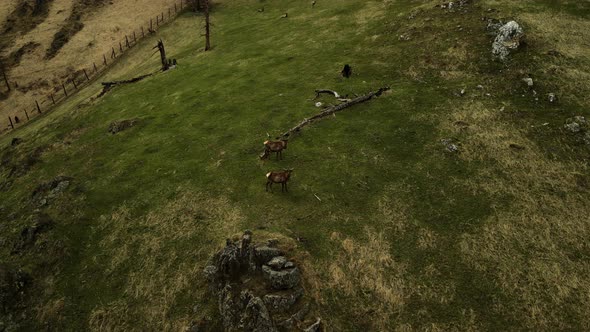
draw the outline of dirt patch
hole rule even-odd
[[[52,59],[59,51],[73,36],[84,28],[84,24],[82,22],[84,15],[88,15],[94,9],[103,5],[107,1],[103,0],[81,0],[75,4],[71,14],[66,20],[64,26],[55,34],[51,45],[46,52],[45,59]]]
[[[2,28],[2,37],[0,37],[0,46],[5,47],[13,42],[17,34],[24,34],[33,29],[47,18],[49,11],[49,7],[53,0],[27,0],[20,3],[14,11],[9,14]]]
[[[17,50],[11,53],[4,62],[5,66],[10,67],[14,66],[19,65],[21,60],[24,55],[33,52],[36,48],[40,46],[40,44],[35,42],[28,42]]]

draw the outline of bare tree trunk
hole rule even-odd
[[[160,39],[154,49],[156,48],[159,50],[161,58],[162,66],[162,70],[164,71],[169,69],[169,65],[166,56],[165,48],[162,40]]]
[[[1,62],[0,64],[0,70],[4,79],[8,92],[12,91],[11,90],[7,77],[4,67],[4,66]]]
[[[205,4],[205,32],[206,42],[205,51],[207,51],[211,49],[210,40],[210,24],[209,5],[209,0],[204,0]]]

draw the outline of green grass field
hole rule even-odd
[[[209,293],[201,272],[211,254],[229,237],[251,228],[255,237],[281,237],[297,244],[292,254],[304,270],[307,291],[327,331],[448,330],[590,330],[590,254],[588,146],[562,128],[567,117],[590,114],[589,5],[576,1],[473,1],[454,13],[434,6],[441,2],[428,0],[362,1],[345,0],[319,1],[314,9],[307,1],[283,0],[271,1],[235,0],[214,2],[212,52],[203,52],[202,15],[188,12],[131,51],[102,78],[53,111],[0,140],[2,159],[0,205],[0,260],[12,268],[21,268],[33,277],[18,307],[3,322],[17,330],[178,331],[203,318],[217,322],[216,301]],[[358,96],[385,86],[392,87],[388,93],[313,124],[291,138],[283,160],[258,160],[267,133],[274,137],[316,113],[314,89],[324,88]],[[37,186],[60,175],[74,178],[66,192],[42,208],[55,222],[54,228],[40,235],[31,249],[11,254],[24,226],[30,225],[36,206],[30,196]],[[506,64],[491,59],[491,36],[486,34],[484,16],[521,22],[527,34],[526,43]],[[156,71],[159,59],[151,49],[161,37],[171,58],[179,60],[178,68],[113,90],[97,100],[101,81],[125,79]],[[266,172],[294,167],[288,193],[265,193]],[[8,177],[11,165],[20,165],[41,146],[41,159],[20,176]],[[106,131],[112,121],[139,118],[139,124],[113,136]],[[440,140],[448,137],[459,142],[460,153],[448,153]],[[355,75],[346,80],[338,73],[347,62]],[[535,79],[535,96],[521,80],[528,75]],[[554,91],[560,102],[550,104],[545,96]],[[24,143],[10,148],[13,137],[21,137]],[[333,98],[321,97],[321,102],[334,103]]]

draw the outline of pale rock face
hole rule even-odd
[[[524,32],[522,28],[518,23],[514,21],[510,21],[500,28],[492,46],[492,54],[502,60],[506,60],[511,50],[517,49],[520,45],[520,39],[524,36]]]

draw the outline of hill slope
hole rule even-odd
[[[261,238],[277,237],[294,244],[293,254],[303,270],[314,316],[322,317],[328,331],[433,330],[584,330],[589,328],[588,202],[590,185],[584,128],[575,134],[563,128],[567,118],[587,115],[590,67],[588,6],[579,2],[531,1],[470,1],[452,10],[440,7],[440,1],[318,1],[313,9],[308,2],[236,0],[215,3],[212,52],[203,52],[200,15],[186,14],[132,51],[101,80],[127,79],[156,71],[159,59],[149,56],[157,38],[163,38],[170,56],[179,60],[178,68],[114,89],[98,99],[100,83],[91,85],[53,112],[0,139],[2,162],[0,249],[1,273],[21,274],[24,284],[5,305],[5,325],[33,330],[182,330],[195,321],[208,321],[212,330],[221,327],[215,302],[201,273],[209,257],[227,238],[251,228]],[[310,126],[291,138],[283,160],[259,161],[257,156],[268,133],[273,137],[318,112],[313,90],[326,87],[348,95],[365,93],[387,85],[391,92]],[[504,63],[491,58],[492,35],[486,31],[487,18],[519,21],[525,29],[526,43]],[[264,192],[266,171],[295,167],[288,194]],[[111,122],[138,118],[137,125],[114,135],[107,132]],[[353,77],[344,80],[338,73],[345,62],[353,66]],[[451,139],[460,152],[447,151],[442,139]],[[557,95],[558,101],[548,102],[549,92]],[[532,76],[533,89],[522,80]],[[10,146],[17,135],[23,143]],[[336,101],[322,97],[324,104]]]

